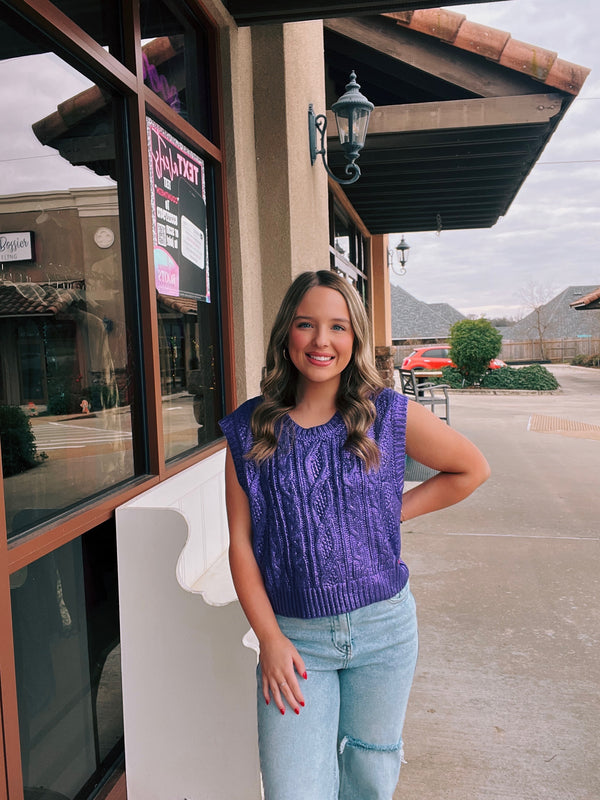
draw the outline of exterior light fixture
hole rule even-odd
[[[397,274],[401,276],[406,274],[406,264],[408,260],[408,251],[410,250],[410,246],[405,241],[404,235],[403,234],[401,240],[397,246],[393,249],[388,249],[388,266]],[[397,257],[400,264],[400,269],[395,268],[394,250],[396,251]]]
[[[346,174],[353,177],[346,179],[337,178],[331,171],[326,162],[325,136],[327,125],[327,117],[323,114],[316,116],[312,104],[309,105],[308,115],[311,164],[315,163],[317,156],[321,155],[324,166],[329,176],[339,184],[351,184],[358,180],[361,173],[360,169],[355,162],[365,142],[369,119],[374,106],[366,97],[360,93],[360,87],[356,82],[356,75],[353,70],[350,76],[350,82],[345,86],[346,91],[332,106],[332,110],[335,114],[339,137],[345,156],[349,163],[345,167]],[[320,149],[317,151],[317,130],[320,135]]]

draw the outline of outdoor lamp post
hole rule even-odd
[[[325,136],[327,125],[327,117],[323,114],[316,116],[312,104],[309,105],[308,114],[311,165],[315,163],[317,156],[321,155],[326,172],[339,184],[351,184],[358,180],[361,173],[360,169],[355,162],[365,142],[369,119],[374,106],[365,96],[360,93],[360,87],[356,81],[356,75],[353,70],[350,75],[350,82],[345,86],[346,92],[332,105],[332,109],[335,114],[339,137],[345,156],[349,163],[345,167],[346,174],[353,177],[346,179],[340,179],[332,173],[326,161]],[[317,130],[320,136],[320,149],[317,150]]]
[[[400,269],[396,269],[394,261],[394,250],[388,250],[388,261],[389,265],[395,273],[401,276],[406,274],[406,264],[408,260],[408,251],[410,250],[410,246],[405,241],[404,235],[403,234],[401,240],[398,245],[396,245],[395,249],[400,265]]]

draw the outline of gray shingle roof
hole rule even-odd
[[[446,339],[449,335],[449,331],[452,323],[441,315],[428,304],[418,300],[400,287],[391,285],[392,340],[403,339]]]
[[[429,307],[435,311],[452,325],[457,322],[465,319],[465,316],[459,311],[448,303],[428,303]]]
[[[570,286],[547,303],[541,307],[540,318],[544,339],[550,339],[575,338],[585,336],[600,336],[600,311],[589,310],[585,315],[570,307],[570,303],[595,290],[598,286]],[[535,340],[539,338],[536,312],[533,311],[523,319],[503,331],[504,341],[522,341]]]

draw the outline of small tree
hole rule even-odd
[[[497,357],[500,351],[502,342],[502,336],[491,324],[487,319],[481,318],[476,320],[464,319],[454,324],[450,331],[450,356],[465,380],[470,384],[477,382],[485,373],[488,368],[490,360]]]
[[[550,286],[533,282],[529,282],[520,292],[521,299],[526,309],[530,312],[527,318],[530,322],[529,331],[537,340],[539,344],[539,350],[541,359],[546,361],[545,339],[545,335],[550,322],[550,313],[548,307],[548,303],[555,295],[555,290]]]

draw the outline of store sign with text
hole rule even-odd
[[[154,121],[147,119],[148,148],[149,152],[155,275],[156,288],[162,294],[195,299],[210,303],[209,265],[207,246],[207,223],[204,161]]]
[[[5,262],[11,262],[30,261],[34,259],[33,250],[33,235],[30,230],[25,232],[8,232],[0,233],[0,263]]]

